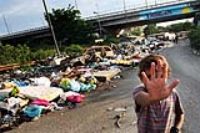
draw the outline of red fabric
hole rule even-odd
[[[49,106],[49,102],[47,100],[41,99],[36,99],[31,103],[33,104],[41,106],[45,106],[45,107]]]
[[[84,95],[79,95],[81,96],[71,96],[67,97],[67,99],[66,100],[70,102],[76,103],[80,103],[83,102],[83,101],[85,97]]]

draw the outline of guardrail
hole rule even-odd
[[[131,7],[133,7],[133,6],[126,6],[130,9],[117,11],[112,12],[114,11],[105,11],[108,13],[103,12],[103,14],[99,14],[94,16],[84,17],[85,20],[94,20],[101,19],[106,17],[118,15],[122,15],[126,13],[131,13],[137,11],[146,10],[162,6],[165,6],[175,4],[182,4],[188,2],[194,2],[197,0],[183,0],[179,1],[175,0],[174,2],[174,0],[172,1],[166,2],[154,4],[151,4],[147,6],[144,6],[144,4],[140,5],[134,5],[134,6],[134,8],[130,8]],[[39,27],[26,30],[22,31],[15,32],[10,34],[0,36],[0,41],[2,38],[16,36],[21,34],[25,34],[25,33],[38,31],[47,29],[50,27],[46,26],[41,26],[43,27]]]
[[[88,20],[92,20],[99,19],[111,16],[120,15],[122,15],[126,13],[129,13],[137,11],[146,10],[162,6],[166,6],[176,4],[182,4],[186,2],[194,2],[197,0],[185,0],[179,1],[175,0],[177,1],[163,2],[165,3],[159,3],[155,5],[155,3],[153,6],[153,4],[145,6],[144,7],[144,3],[142,6],[138,6],[134,8],[131,9],[131,8],[127,10],[124,10],[112,12],[113,11],[106,13],[100,14],[93,16],[86,17],[83,19]]]
[[[44,30],[50,28],[47,26],[41,26],[43,27],[39,27],[26,30],[16,32],[9,34],[0,36],[0,41],[2,38],[14,36],[21,34],[24,34],[28,32],[32,32]]]

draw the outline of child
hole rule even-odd
[[[138,118],[137,124],[138,128],[138,133],[179,133],[184,121],[184,116],[183,109],[176,91],[173,89],[179,84],[179,80],[175,80],[171,83],[167,85],[167,80],[169,76],[170,69],[168,63],[164,57],[160,55],[150,55],[141,60],[139,67],[139,72],[138,76],[143,84],[135,88],[133,94],[136,106],[135,110]]]

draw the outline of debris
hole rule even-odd
[[[135,121],[134,121],[130,124],[134,126],[138,123]]]
[[[113,111],[114,108],[113,107],[109,107],[108,109],[107,107],[107,111]]]
[[[115,108],[114,111],[117,112],[126,112],[127,111],[126,108]]]
[[[112,85],[113,89],[114,88],[118,87],[116,85]]]
[[[20,98],[20,107],[19,112],[31,119],[37,119],[48,110],[53,111],[63,109],[65,105],[70,109],[76,108],[85,98],[85,94],[95,90],[110,90],[117,87],[112,81],[112,79],[120,79],[124,77],[121,74],[122,70],[125,71],[125,68],[130,68],[134,67],[138,65],[141,59],[148,55],[151,51],[151,47],[156,50],[156,47],[167,45],[164,43],[158,45],[158,40],[153,39],[151,42],[149,38],[149,43],[141,38],[136,37],[139,39],[135,39],[132,44],[125,42],[121,43],[118,45],[112,44],[112,48],[108,46],[93,46],[87,49],[83,55],[75,58],[63,56],[59,57],[48,58],[47,60],[42,60],[30,64],[31,69],[27,71],[19,69],[16,69],[22,67],[18,65],[4,66],[0,66],[0,71],[4,72],[6,73],[0,74],[0,98],[2,106],[7,103],[3,100],[14,97]],[[125,112],[128,111],[126,107],[109,107],[105,110],[112,111],[119,114],[115,116],[116,121],[115,123],[116,127],[121,128],[121,124],[120,122],[121,118],[125,116]],[[7,118],[11,119],[15,117],[8,113],[3,116],[0,116],[0,120],[5,117],[5,122],[9,120]],[[6,72],[6,70],[12,70],[15,69],[15,71],[11,72]],[[146,45],[137,45],[138,42]],[[4,110],[9,111],[7,108]],[[61,115],[65,115],[62,112]],[[103,126],[102,129],[106,129]],[[2,113],[1,109],[0,113]]]
[[[115,125],[117,128],[121,128],[121,123],[120,125],[121,118],[125,116],[125,112],[123,112],[119,114],[114,117],[116,119],[115,124]]]

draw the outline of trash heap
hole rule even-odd
[[[19,125],[22,121],[30,121],[38,118],[43,114],[49,112],[58,110],[62,110],[68,108],[70,109],[76,107],[76,105],[81,103],[85,100],[87,95],[91,92],[97,90],[100,83],[104,83],[109,82],[115,77],[119,77],[120,73],[127,67],[135,67],[143,57],[149,54],[136,49],[135,47],[130,45],[112,45],[112,47],[106,46],[93,46],[86,50],[85,54],[82,56],[74,58],[68,57],[59,57],[49,58],[44,61],[38,61],[32,66],[30,70],[24,71],[19,69],[5,73],[0,75],[0,113],[1,111],[0,126],[4,125],[15,126]]]

